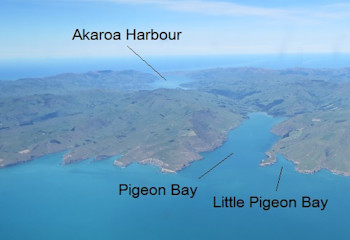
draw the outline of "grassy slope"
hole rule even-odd
[[[129,90],[150,89],[150,85],[158,79],[154,75],[130,70],[117,72],[108,70],[106,71],[89,72],[82,74],[76,74],[72,73],[43,78],[22,79],[15,81],[0,81],[0,87],[1,97],[26,96],[45,93],[58,94],[65,94],[71,92],[94,89],[117,90]]]
[[[297,170],[304,172],[312,172],[325,168],[337,173],[350,175],[350,164],[349,151],[350,141],[350,68],[330,70],[293,69],[277,71],[260,69],[240,68],[236,69],[220,69],[195,72],[191,76],[200,81],[186,86],[199,88],[205,91],[226,96],[237,100],[237,102],[251,111],[263,111],[275,116],[284,116],[290,118],[273,128],[274,133],[282,137],[267,154],[269,158],[263,160],[262,165],[267,165],[276,161],[276,151],[297,164]]]
[[[300,115],[290,119],[274,127],[273,132],[281,136],[281,139],[275,143],[270,152],[272,156],[277,152],[285,156],[297,164],[297,170],[304,172],[313,172],[325,168],[337,173],[349,175],[350,171],[350,150],[349,146],[350,142],[350,109],[343,110],[337,109],[332,110]],[[268,158],[265,162],[269,162]]]
[[[168,90],[138,91],[138,89],[149,89],[154,77],[149,75],[131,71],[117,72],[92,72],[85,74],[66,74],[48,78],[20,80],[13,82],[0,82],[0,166],[14,164],[57,151],[69,150],[64,159],[66,163],[91,158],[100,159],[117,155],[123,155],[117,165],[126,165],[132,162],[148,163],[158,165],[164,169],[179,170],[190,162],[200,158],[199,152],[211,150],[221,145],[228,131],[238,125],[247,112],[263,111],[275,116],[289,117],[289,119],[275,127],[273,131],[282,137],[270,151],[271,158],[264,160],[266,164],[274,161],[276,151],[298,164],[299,171],[307,172],[325,168],[339,173],[348,174],[350,170],[347,146],[350,145],[349,133],[350,105],[350,69],[321,70],[303,69],[271,70],[251,68],[234,68],[232,69],[216,69],[192,72],[178,73],[193,78],[194,82],[183,85],[193,90]]]
[[[228,131],[238,125],[243,117],[234,112],[234,102],[224,97],[212,95],[195,91],[173,90],[160,89],[155,91],[123,92],[90,91],[69,95],[55,95],[49,94],[3,99],[0,105],[1,116],[0,155],[3,166],[29,160],[50,153],[65,150],[70,150],[65,156],[64,161],[68,163],[89,158],[101,159],[117,155],[122,155],[121,164],[125,165],[133,162],[152,163],[171,170],[178,170],[186,166],[189,162],[200,158],[199,152],[211,150],[221,145],[225,139]],[[228,107],[217,107],[223,104]]]

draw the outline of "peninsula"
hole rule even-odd
[[[201,152],[210,151],[222,145],[226,139],[228,132],[238,126],[252,112],[264,112],[277,117],[283,117],[287,119],[274,127],[272,131],[281,137],[268,152],[268,158],[264,160],[261,165],[269,165],[275,161],[277,153],[296,163],[296,169],[301,172],[312,172],[324,168],[336,173],[350,175],[349,145],[350,113],[350,69],[296,69],[274,70],[255,68],[222,68],[188,72],[177,72],[172,74],[190,79],[182,88],[162,89],[155,87],[158,80],[154,75],[133,71],[100,71],[81,74],[65,74],[51,77],[34,79],[22,79],[15,81],[0,81],[0,168],[28,161],[50,153],[67,150],[62,163],[66,164],[91,158],[96,161],[117,156],[123,156],[114,162],[119,166],[125,166],[133,162],[157,165],[165,172],[175,172],[185,167],[193,161],[201,159]]]

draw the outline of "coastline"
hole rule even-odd
[[[286,161],[292,162],[293,163],[295,167],[294,168],[296,172],[303,174],[314,174],[321,171],[321,170],[325,170],[336,175],[346,177],[350,177],[350,173],[342,171],[319,167],[320,168],[308,169],[302,169],[298,168],[299,162],[295,160],[290,159],[283,155],[279,153]],[[264,159],[263,158],[259,164],[260,167],[265,167],[270,166],[276,163],[277,163],[278,159],[277,154],[274,150],[270,150],[264,153],[268,156],[268,157]],[[264,161],[268,159],[271,159],[271,161],[266,162]]]
[[[132,163],[136,163],[146,165],[152,165],[158,167],[162,173],[168,174],[169,173],[173,174],[178,172],[188,167],[192,162],[199,161],[203,159],[201,153],[205,153],[214,151],[218,148],[222,147],[228,139],[228,136],[230,132],[235,130],[237,127],[241,126],[244,121],[244,119],[248,118],[251,113],[244,116],[241,122],[228,130],[223,134],[219,135],[219,139],[210,146],[191,152],[191,156],[188,156],[187,161],[182,164],[180,168],[173,168],[166,163],[159,159],[155,157],[150,157],[137,161],[128,161],[126,162],[120,161],[124,156],[118,157],[113,161],[113,165],[118,167],[125,168]],[[260,161],[259,166],[264,167],[269,166],[275,164],[278,160],[277,154],[281,154],[286,160],[291,162],[295,165],[295,169],[298,173],[307,174],[313,174],[318,172],[324,169],[334,174],[341,176],[349,177],[350,173],[338,170],[334,170],[320,167],[312,169],[301,169],[297,166],[301,163],[300,162],[289,158],[280,153],[277,152],[272,148],[264,153],[268,156]],[[55,151],[37,156],[30,156],[29,158],[23,159],[17,162],[11,162],[6,164],[6,160],[2,158],[0,160],[0,169],[18,165],[32,161],[44,156],[58,152],[62,151]],[[62,164],[70,164],[87,160],[88,158],[81,158],[76,161],[66,161],[64,160],[70,156],[69,150],[66,149],[67,153],[63,156],[62,160]],[[27,148],[25,152],[21,151],[20,154],[22,157],[31,152]],[[267,113],[261,112],[255,113],[256,114],[263,114],[268,115]],[[115,155],[107,157],[110,158],[115,157]],[[104,159],[95,160],[93,161],[99,161]]]
[[[215,151],[215,150],[223,145],[228,139],[228,134],[235,129],[241,125],[243,121],[240,122],[240,123],[233,126],[222,134],[218,135],[218,140],[211,145],[206,148],[198,149],[199,151],[194,150],[189,158],[187,158],[187,161],[183,163],[181,167],[173,169],[166,163],[155,157],[151,157],[147,158],[137,161],[130,161],[126,162],[120,161],[124,156],[119,157],[113,161],[113,165],[118,167],[125,168],[132,163],[136,163],[146,165],[151,165],[155,166],[159,168],[161,172],[166,174],[171,173],[171,174],[176,173],[188,167],[193,162],[198,161],[203,159],[202,153]],[[70,149],[65,149],[61,151],[48,152],[44,154],[32,155],[29,157],[24,156],[31,153],[30,149],[24,153],[20,153],[21,158],[26,157],[26,158],[16,162],[11,162],[6,164],[2,163],[5,162],[5,159],[1,158],[0,165],[0,169],[18,165],[29,162],[34,161],[39,158],[52,154],[59,152],[66,152],[62,158],[62,165],[72,164],[84,161],[92,157],[80,158],[73,161],[67,161],[71,156]],[[110,156],[105,159],[115,157],[115,156]],[[95,161],[101,161],[103,159],[99,159]],[[245,118],[241,119],[245,120]]]

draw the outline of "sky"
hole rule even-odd
[[[243,54],[295,54],[318,53],[350,53],[350,2],[325,0],[272,0],[268,1],[254,0],[221,1],[205,0],[176,1],[171,0],[17,0],[0,0],[0,60],[13,59],[49,58],[114,57],[130,56],[130,50],[125,46],[128,45],[145,56],[204,55]],[[83,41],[71,40],[76,28],[91,31],[118,31],[124,34],[127,28],[139,31],[158,31],[183,32],[179,41]]]

